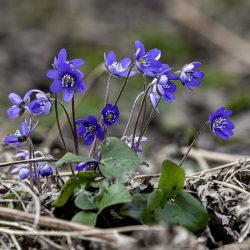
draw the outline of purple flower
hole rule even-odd
[[[155,48],[145,52],[145,50],[144,46],[141,41],[136,40],[135,42],[136,56],[136,65],[139,71],[143,72],[146,76],[155,77],[155,76],[159,76],[165,72],[170,68],[167,64],[160,64],[159,60],[161,56],[161,51]]]
[[[20,130],[17,130],[14,135],[7,136],[4,138],[4,142],[8,144],[12,144],[16,146],[18,146],[20,145],[27,140],[31,133],[38,123],[38,122],[33,126],[35,127],[31,127],[31,120],[28,125],[28,123],[26,119],[21,123],[20,128]]]
[[[103,121],[106,126],[110,126],[114,125],[118,121],[120,114],[119,110],[117,105],[112,106],[111,104],[107,104],[103,109],[101,112],[102,118]]]
[[[27,150],[19,150],[17,154],[15,156],[16,159],[20,158],[21,159],[28,160],[29,158],[29,151]]]
[[[192,87],[196,87],[200,86],[201,82],[201,79],[204,78],[205,74],[201,71],[196,68],[199,67],[202,65],[200,62],[192,62],[192,63],[185,65],[182,69],[180,73],[180,79],[184,86],[185,85],[188,89],[192,90]]]
[[[14,174],[19,173],[19,176],[20,180],[23,180],[29,177],[30,173],[29,169],[27,164],[21,164],[17,165],[13,170],[12,168],[11,174]]]
[[[85,162],[79,163],[76,167],[75,165],[75,170],[80,171],[98,171],[100,170],[99,166],[99,162],[97,161],[87,161],[89,162]]]
[[[130,149],[132,146],[132,136],[128,137],[123,137],[122,139],[129,147]],[[139,137],[135,137],[134,144],[132,150],[135,151],[137,143],[139,139]],[[144,137],[142,137],[140,142],[144,142],[148,141],[148,138],[143,136]],[[140,143],[138,147],[138,152],[142,152],[143,150],[142,146],[141,145]]]
[[[152,86],[150,90],[149,96],[152,104],[155,107],[158,102],[160,98],[160,96],[162,96],[164,100],[170,103],[172,103],[176,98],[174,95],[175,90],[176,92],[176,85],[171,81],[173,80],[177,80],[180,78],[179,77],[173,74],[167,75],[168,74],[164,74],[160,76],[159,80],[155,79],[153,81],[154,84]],[[159,112],[157,108],[157,112]]]
[[[129,58],[124,58],[118,62],[116,59],[116,57],[114,51],[109,51],[107,58],[105,52],[104,55],[105,65],[107,69],[111,74],[120,78],[125,77],[129,77],[133,76],[137,73],[135,71],[131,71],[129,75],[129,76],[128,75],[129,69],[130,71],[131,59]]]
[[[19,176],[20,180],[23,180],[29,177],[30,173],[29,169],[27,168],[21,168],[19,172]]]
[[[43,177],[53,175],[53,170],[51,166],[49,164],[45,163],[45,165],[44,163],[41,169],[39,169],[39,174]]]
[[[76,125],[77,124],[81,126],[77,129],[77,134],[78,136],[82,136],[84,139],[84,143],[85,145],[89,145],[92,144],[96,136],[99,140],[103,140],[104,138],[104,130],[102,126],[98,123],[96,118],[93,116],[88,116],[88,118],[86,119],[80,119],[76,121]]]
[[[232,111],[230,110],[225,110],[225,107],[221,107],[216,111],[214,113],[210,114],[209,119],[213,133],[217,136],[221,137],[223,140],[227,140],[229,137],[233,135],[234,124],[230,121],[226,119],[226,118],[232,114]]]
[[[77,69],[83,65],[84,64],[84,60],[80,59],[77,59],[67,60],[67,53],[65,48],[62,48],[59,52],[57,57],[54,58],[54,64],[57,69],[60,68],[60,64],[62,63],[66,63],[70,65],[73,69]]]
[[[51,108],[51,102],[49,98],[46,94],[41,91],[40,92],[36,94],[36,99],[32,101],[31,102],[29,106],[30,110],[35,114],[33,115],[39,115],[43,113],[46,115],[50,112]]]
[[[10,93],[8,97],[10,101],[13,105],[12,107],[7,110],[7,114],[10,119],[13,119],[21,116],[25,111],[29,111],[28,104],[29,96],[25,95],[23,99],[18,95],[14,93]]]
[[[50,87],[51,92],[54,93],[58,93],[62,91],[63,91],[63,97],[65,102],[67,102],[71,101],[74,95],[74,91],[75,89],[80,93],[84,93],[86,88],[83,80],[81,80],[84,76],[84,74],[80,71],[72,68],[69,64],[63,62],[58,65],[58,69],[54,69],[50,70],[47,71],[47,77],[54,80]]]

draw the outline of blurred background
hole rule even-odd
[[[66,48],[69,58],[84,58],[85,64],[81,69],[86,75],[85,79],[89,92],[83,97],[77,97],[79,105],[77,109],[77,118],[84,118],[89,114],[98,115],[103,104],[108,74],[102,71],[103,53],[113,49],[119,58],[127,56],[134,58],[134,41],[139,38],[145,45],[146,49],[158,48],[163,52],[161,61],[168,64],[177,71],[189,62],[198,61],[203,63],[202,69],[206,75],[201,87],[195,89],[191,92],[178,83],[176,95],[177,99],[172,105],[163,101],[160,105],[160,115],[155,115],[146,134],[149,140],[144,146],[144,153],[147,159],[157,165],[167,156],[168,149],[174,146],[188,145],[199,127],[208,119],[209,114],[221,106],[225,106],[234,112],[232,119],[236,125],[235,136],[226,142],[216,138],[208,131],[201,136],[196,145],[205,149],[236,154],[242,154],[249,155],[250,135],[250,17],[250,1],[246,0],[176,0],[122,0],[118,1],[100,0],[56,0],[52,1],[16,0],[1,1],[0,13],[0,84],[1,88],[0,97],[0,138],[14,132],[19,126],[19,120],[8,120],[5,113],[10,106],[8,95],[11,91],[22,95],[32,88],[38,88],[47,92],[51,82],[45,75],[53,60],[61,48]],[[121,136],[125,126],[134,99],[142,89],[143,83],[142,77],[138,76],[130,79],[120,103],[121,119],[117,126],[110,130],[110,134]],[[62,146],[60,140],[55,131],[55,120],[53,114],[40,119],[40,124],[35,134],[35,139],[39,147],[54,151]],[[111,100],[116,96],[123,82],[118,79],[112,78],[111,87],[112,91]],[[70,135],[66,125],[64,129],[66,137]],[[82,153],[86,153],[90,149],[82,146]],[[131,129],[128,134],[132,133]]]

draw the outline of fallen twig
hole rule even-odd
[[[132,238],[118,234],[116,229],[114,229],[104,234],[103,230],[80,224],[64,220],[46,216],[39,216],[38,226],[56,230],[61,230],[65,232],[51,231],[36,231],[30,232],[19,230],[13,230],[4,228],[0,228],[2,233],[12,234],[17,235],[46,235],[55,236],[72,235],[77,235],[81,234],[90,235],[89,232],[97,237],[105,240],[112,243],[116,243],[122,240],[132,241]],[[31,223],[34,221],[36,215],[27,213],[13,209],[8,208],[0,207],[0,218],[17,221],[23,221]],[[70,233],[71,230],[74,233]]]

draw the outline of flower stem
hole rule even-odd
[[[116,106],[121,96],[128,81],[129,76],[132,70],[135,65],[134,62],[131,66],[125,79],[121,89],[115,102],[115,104]]]
[[[135,148],[134,147],[134,144],[136,132],[139,120],[142,110],[144,106],[145,101],[149,90],[150,90],[152,84],[149,84],[147,88],[144,92],[144,94],[140,109],[138,113],[137,118],[136,120],[134,129],[132,139],[131,149]]]
[[[142,138],[149,124],[152,119],[156,109],[157,109],[158,104],[160,103],[161,97],[160,97],[158,101],[152,110],[146,122],[139,135],[139,136],[135,150],[135,152],[137,152]]]
[[[59,133],[63,143],[65,151],[66,152],[68,151],[67,148],[62,132],[61,127],[59,121],[58,106],[57,98],[57,94],[55,94],[55,108],[56,120],[58,128]]]
[[[104,107],[107,105],[109,98],[110,83],[110,81],[112,77],[112,76],[113,75],[109,74],[107,85],[105,98]]]
[[[124,137],[127,131],[133,116],[135,109],[136,104],[139,99],[144,93],[144,91],[142,92],[137,96],[135,100],[131,111],[130,114],[129,118],[124,131],[122,137]]]
[[[188,155],[194,144],[197,140],[201,134],[204,130],[206,126],[210,123],[208,120],[207,122],[203,124],[203,125],[196,134],[195,137],[189,147],[187,151],[183,157],[179,165],[182,166],[183,163],[186,159]]]
[[[78,140],[76,127],[75,108],[75,104],[74,97],[73,95],[72,102],[72,120],[73,124],[74,138],[73,136],[75,147],[75,152],[77,156],[79,153]]]
[[[62,107],[65,114],[67,118],[71,131],[73,138],[74,136],[74,132],[72,124],[68,113],[63,103],[57,99],[53,99],[53,101],[59,102],[57,103],[60,104],[61,108]]]
[[[37,162],[29,163],[31,164],[31,168],[32,170],[32,165],[33,163],[34,176],[35,174],[35,179],[37,186],[37,188],[40,195],[42,192],[41,184],[40,179],[37,168],[36,163]],[[35,154],[34,156],[34,147],[32,141],[30,137],[28,137],[29,146],[30,158],[34,158]],[[32,179],[32,173],[33,171],[29,173]]]

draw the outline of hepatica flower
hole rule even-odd
[[[81,59],[77,59],[67,60],[67,53],[65,48],[62,48],[59,52],[57,57],[54,58],[54,64],[57,69],[60,68],[60,64],[62,63],[66,63],[70,65],[73,69],[77,69],[83,65],[84,63],[85,62]]]
[[[18,146],[22,144],[23,142],[27,141],[28,138],[35,127],[36,127],[37,123],[36,123],[32,129],[31,125],[31,121],[28,123],[26,119],[21,123],[20,128],[20,130],[17,130],[14,135],[10,135],[5,137],[4,140],[4,142],[8,144],[12,144],[16,146]]]
[[[108,71],[113,75],[120,78],[125,77],[131,77],[131,76],[135,75],[136,72],[135,71],[131,71],[129,75],[129,76],[128,75],[129,69],[130,71],[131,59],[129,58],[124,58],[118,62],[116,59],[116,57],[114,51],[109,51],[108,55],[104,54],[105,65]]]
[[[154,79],[152,83],[154,83],[151,88],[150,91],[149,95],[152,105],[155,107],[158,102],[160,98],[160,96],[163,97],[164,100],[170,103],[172,103],[176,98],[174,95],[175,90],[176,92],[176,85],[171,81],[173,80],[177,80],[180,78],[179,77],[173,74],[169,74],[169,75],[164,74],[160,76],[159,80],[155,79]]]
[[[117,123],[118,119],[119,119],[120,113],[117,105],[112,106],[111,104],[107,104],[103,109],[101,112],[102,118],[103,123],[107,126],[111,126]]]
[[[132,146],[132,135],[128,137],[123,137],[122,139],[129,147],[130,149]],[[132,150],[134,151],[136,147],[136,145],[139,139],[139,137],[135,137],[134,144]],[[144,136],[142,137],[140,142],[144,142],[148,141],[148,138]],[[142,152],[143,150],[142,146],[140,143],[138,147],[138,152]]]
[[[204,78],[205,74],[196,67],[199,67],[203,64],[199,62],[192,62],[192,63],[185,65],[182,69],[180,73],[180,79],[184,86],[185,85],[188,89],[192,90],[192,87],[196,87],[200,86],[201,82],[201,79]]]
[[[144,44],[140,41],[136,40],[135,42],[136,56],[136,65],[139,71],[143,72],[146,76],[154,77],[162,74],[170,68],[167,64],[160,64],[159,60],[161,56],[161,51],[155,48],[148,51],[145,51]]]
[[[33,115],[39,115],[43,113],[47,115],[50,112],[51,108],[51,102],[49,98],[46,94],[41,91],[40,92],[36,94],[36,99],[32,100],[29,106],[30,110],[35,114]]]
[[[29,97],[28,95],[25,95],[23,99],[18,95],[14,93],[10,93],[8,97],[11,103],[13,104],[12,107],[7,110],[7,114],[9,118],[13,119],[21,116],[25,111],[29,111],[28,105]]]
[[[72,68],[68,63],[63,63],[63,62],[58,65],[58,69],[54,69],[50,70],[47,71],[47,77],[54,80],[50,87],[51,92],[54,93],[58,93],[62,91],[63,91],[63,97],[65,102],[68,102],[72,100],[74,93],[75,88],[79,93],[84,93],[86,88],[84,82],[82,79],[84,75],[81,71]]]
[[[76,125],[77,124],[81,126],[77,129],[77,135],[81,137],[83,137],[85,146],[86,145],[91,145],[96,137],[100,140],[103,140],[104,138],[104,130],[102,126],[98,123],[97,119],[93,116],[88,116],[88,118],[86,119],[80,119],[76,121]]]
[[[217,136],[221,137],[223,140],[227,140],[229,137],[233,135],[233,130],[235,126],[234,125],[231,121],[227,119],[232,113],[232,111],[230,110],[226,110],[225,107],[222,107],[218,109],[218,110],[211,114],[210,115],[209,119],[213,133]]]
[[[44,162],[40,167],[39,171],[39,175],[41,175],[43,177],[53,175],[53,170],[51,166],[47,163],[44,164]]]
[[[89,162],[85,162],[79,163],[76,167],[75,165],[75,170],[80,171],[99,171],[100,167],[99,169],[99,162],[97,161],[87,161]]]

